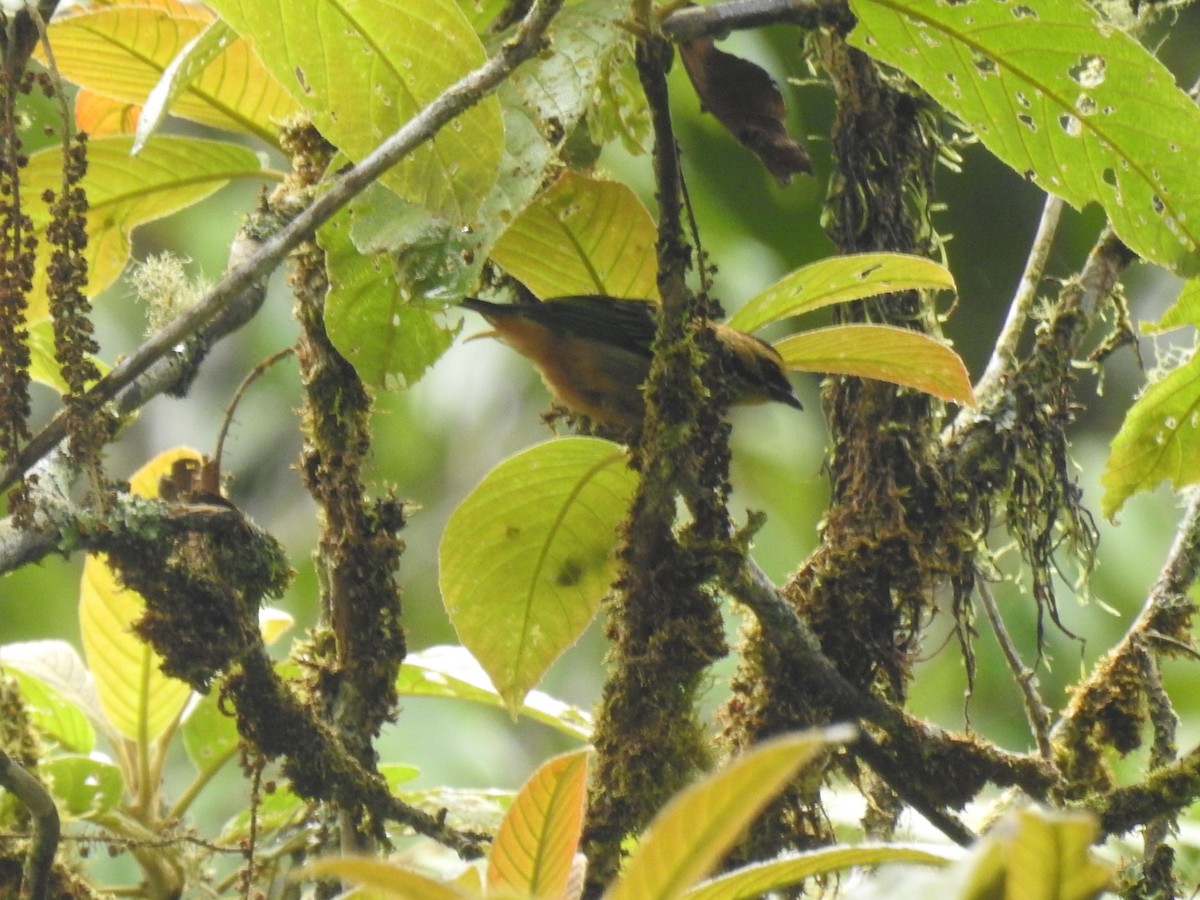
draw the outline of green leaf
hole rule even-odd
[[[124,792],[124,781],[120,769],[116,766],[90,757],[72,755],[59,757],[46,761],[39,767],[39,772],[49,784],[51,792],[60,802],[61,807],[69,816],[83,818],[110,812],[120,805]]]
[[[254,0],[215,0],[210,5],[240,33],[250,39],[266,66],[310,113],[317,128],[354,161],[361,160],[456,81],[484,63],[486,55],[474,29],[453,0],[295,0],[283,7]],[[478,216],[481,202],[495,184],[505,141],[499,103],[493,95],[476,104],[383,176],[383,183],[404,198],[444,218],[464,226]]]
[[[1137,492],[1151,490],[1161,481],[1169,478],[1176,490],[1200,481],[1200,354],[1195,354],[1189,361],[1149,386],[1131,407],[1111,446],[1111,453],[1100,481],[1105,491],[1101,501],[1102,513],[1111,520],[1130,496]]]
[[[832,743],[850,739],[853,730],[842,727],[791,734],[763,741],[732,761],[724,769],[677,795],[655,818],[616,884],[606,893],[606,900],[674,900],[716,866],[761,810],[804,767]]]
[[[102,554],[89,554],[85,560],[80,592],[79,614],[81,638],[102,707],[109,722],[124,737],[144,745],[160,736],[178,716],[191,694],[189,685],[161,673],[161,658],[131,631],[131,625],[141,617],[146,602],[140,594],[122,587]],[[160,477],[169,473],[173,464],[180,459],[200,460],[195,450],[175,449],[160,454],[138,470],[130,480],[132,493],[145,497],[156,496]]]
[[[131,104],[144,104],[174,64],[169,98],[161,106],[163,111],[216,128],[249,133],[270,144],[276,144],[279,125],[297,112],[297,104],[263,67],[245,40],[231,40],[204,5],[153,1],[102,6],[53,20],[50,30],[58,67],[63,76],[105,97]]]
[[[567,889],[580,839],[585,798],[588,750],[580,750],[547,760],[523,786],[505,817],[493,841],[487,869],[488,895],[558,898],[568,896]]]
[[[944,867],[958,857],[948,855],[948,848],[897,843],[864,844],[848,846],[834,846],[736,869],[698,885],[682,895],[688,900],[748,900],[792,887],[809,878],[829,874],[852,867],[876,867],[890,864],[909,863]]]
[[[34,724],[41,733],[56,741],[67,750],[87,754],[95,747],[95,732],[91,721],[103,717],[84,662],[74,647],[64,641],[45,640],[16,643],[0,647],[0,666],[16,678]]]
[[[625,453],[617,444],[594,438],[568,438],[541,443],[497,465],[451,515],[441,542],[439,554],[440,585],[445,607],[463,645],[478,659],[514,716],[525,694],[538,683],[551,663],[579,637],[594,616],[616,570],[612,555],[617,526],[625,515],[637,479],[625,464]]]
[[[319,230],[318,241],[325,253],[330,285],[325,304],[325,321],[330,339],[339,352],[350,362],[363,380],[377,388],[411,387],[450,345],[459,329],[443,327],[435,319],[433,310],[423,308],[415,302],[409,286],[396,270],[396,261],[387,254],[362,255],[350,239],[350,214],[343,210]]]
[[[116,280],[130,257],[130,236],[134,228],[191,206],[218,190],[234,178],[262,178],[264,174],[258,156],[249,150],[230,144],[191,138],[161,136],[137,156],[131,158],[132,136],[122,135],[88,141],[88,171],[82,183],[88,194],[87,231],[88,293],[93,297]],[[53,147],[34,153],[22,175],[22,191],[27,198],[38,198],[46,190],[61,191],[61,148]],[[46,205],[39,201],[30,204],[29,213],[39,234],[38,268],[27,321],[34,323],[49,317],[45,288],[49,249],[45,241],[45,230],[50,218]]]
[[[975,401],[969,375],[961,358],[946,344],[932,337],[909,329],[877,325],[844,325],[808,331],[781,340],[775,346],[790,369],[872,378],[916,389],[962,405],[973,405]]]
[[[750,333],[771,322],[838,303],[905,290],[956,290],[953,276],[946,268],[928,258],[895,253],[868,253],[826,258],[793,271],[751,299],[728,320],[727,325]]]
[[[568,171],[518,217],[495,245],[491,255],[498,264],[540,298],[595,294],[634,299],[657,299],[656,225],[638,196],[625,184],[591,178]]]
[[[465,648],[457,646],[436,646],[407,654],[395,685],[400,696],[426,696],[459,699],[478,703],[495,708],[504,708],[504,701],[479,664]],[[516,713],[551,727],[577,740],[590,741],[592,732],[591,717],[586,711],[558,700],[540,691],[532,690],[525,697]]]
[[[1175,83],[1171,73],[1147,50],[1101,17],[1086,0],[1026,0],[1020,3],[973,2],[932,4],[926,0],[851,0],[858,23],[850,38],[852,44],[905,73],[973,129],[985,146],[1008,165],[1079,209],[1093,201],[1102,205],[1119,237],[1140,255],[1187,275],[1199,272],[1200,184],[1194,161],[1200,154],[1200,109]]]
[[[553,51],[522,64],[498,90],[504,117],[504,155],[496,185],[483,202],[477,220],[466,230],[423,210],[405,210],[402,205],[374,199],[351,203],[353,240],[361,251],[389,251],[391,267],[380,265],[379,279],[394,277],[415,296],[454,301],[473,288],[494,243],[561,168],[559,156],[564,141],[594,107],[594,96],[611,60],[624,51],[632,38],[622,26],[628,10],[627,0],[584,0],[561,10],[552,30]]]
[[[1187,325],[1200,326],[1200,279],[1193,279],[1185,282],[1176,300],[1156,323],[1141,322],[1140,327],[1145,334],[1156,334],[1165,332]]]
[[[219,707],[220,700],[216,691],[198,698],[189,710],[181,729],[182,742],[189,758],[199,772],[208,773],[220,768],[237,753],[239,739],[235,722],[230,715],[221,711]]]

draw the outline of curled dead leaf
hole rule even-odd
[[[811,161],[805,148],[789,135],[784,124],[786,109],[781,92],[769,74],[756,64],[718,49],[711,38],[701,38],[679,44],[681,58],[704,109],[714,115],[736,140],[755,153],[781,185],[788,184],[795,173],[812,174]]]

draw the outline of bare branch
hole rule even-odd
[[[703,6],[689,6],[675,11],[662,20],[661,29],[668,38],[677,42],[691,41],[702,37],[721,38],[736,30],[751,29],[779,23],[794,24],[806,29],[832,27],[847,32],[853,25],[854,19],[845,3],[838,0],[732,0]]]

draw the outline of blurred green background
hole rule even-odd
[[[549,398],[526,361],[493,342],[459,340],[411,391],[378,395],[371,476],[419,506],[403,536],[408,544],[400,570],[410,648],[456,642],[437,591],[437,544],[449,513],[489,469],[513,453],[550,436],[538,418]],[[729,312],[785,273],[832,252],[818,222],[827,182],[831,92],[806,69],[793,28],[736,35],[721,45],[768,68],[784,86],[792,133],[805,138],[817,173],[781,189],[749,152],[734,144],[711,117],[703,115],[679,65],[671,73],[679,141],[704,248],[718,269],[715,292]],[[1043,201],[1039,191],[975,146],[964,149],[962,173],[939,169],[936,220],[961,297],[944,330],[978,378],[1019,277]],[[734,411],[734,514],[763,509],[769,520],[757,539],[756,556],[773,579],[784,580],[811,551],[829,488],[823,466],[826,441],[818,378],[795,377],[806,411],[760,407]],[[295,362],[280,364],[252,388],[240,407],[224,455],[231,499],[288,546],[298,577],[282,605],[297,618],[296,635],[315,619],[314,507],[298,482]],[[1048,629],[1049,643],[1039,674],[1047,701],[1058,706],[1066,688],[1119,636],[1136,613],[1168,549],[1178,517],[1177,498],[1164,490],[1131,500],[1117,527],[1101,520],[1100,564],[1086,598],[1065,580],[1060,586],[1061,617],[1079,641]],[[444,701],[410,700],[383,740],[382,758],[421,767],[420,786],[517,787],[543,757],[568,745],[541,726],[512,722],[503,714]],[[107,454],[110,473],[125,478],[155,453],[182,444],[211,454],[224,411],[238,383],[257,362],[293,342],[297,331],[282,274],[276,273],[264,311],[251,325],[214,349],[188,398],[154,400]],[[970,698],[949,614],[938,612],[926,637],[912,700],[913,711],[950,728],[971,727],[1016,751],[1030,748],[1019,695],[985,623],[980,624],[978,681]],[[1086,504],[1098,508],[1098,481],[1110,440],[1160,350],[1144,338],[1139,354],[1127,348],[1108,360],[1102,373],[1078,372],[1082,412],[1071,435]],[[81,559],[51,558],[0,580],[0,642],[57,637],[79,642],[76,608]],[[256,201],[260,185],[235,183],[193,209],[142,229],[134,235],[137,258],[167,250],[184,257],[197,277],[218,278],[240,218]],[[563,699],[588,708],[597,700],[604,675],[604,644],[596,626],[556,665],[542,688]],[[97,300],[102,356],[111,362],[144,338],[144,314],[123,282]],[[1200,74],[1200,15],[1193,8],[1150,41],[1165,40],[1162,55],[1186,87]],[[1103,222],[1095,208],[1067,214],[1050,263],[1050,276],[1065,277],[1078,269]],[[1152,268],[1136,266],[1127,283],[1135,319],[1156,319],[1173,298],[1179,283]],[[998,599],[1026,661],[1036,659],[1035,610],[1028,595],[1009,583],[996,585]],[[1171,688],[1183,721],[1180,745],[1195,743],[1200,681],[1193,662],[1179,662],[1170,667]],[[245,807],[245,796],[232,769],[196,810],[202,834]],[[649,160],[612,147],[601,158],[601,169],[633,184],[653,210]],[[719,706],[729,659],[715,671],[706,702]],[[1006,575],[1019,575],[1019,560],[1011,550],[1000,557]],[[56,399],[44,391],[37,398],[38,416],[46,418]],[[186,783],[188,764],[181,753],[170,778]],[[742,616],[726,604],[729,634],[735,638]],[[463,334],[480,331],[481,321],[468,315]],[[1165,340],[1191,342],[1191,335],[1170,335]],[[997,532],[993,547],[1008,542]]]

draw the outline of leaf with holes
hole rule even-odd
[[[278,5],[254,0],[212,0],[210,5],[241,34],[250,39],[266,66],[310,113],[318,130],[354,161],[361,160],[456,81],[484,63],[486,56],[480,40],[454,0],[344,0],[335,4],[318,0],[291,0],[283,16]],[[495,184],[505,140],[499,103],[493,95],[471,107],[385,174],[381,180],[397,194],[450,221],[464,225],[476,218],[482,201]]]
[[[795,270],[752,298],[725,323],[742,331],[752,332],[771,322],[838,303],[904,290],[956,290],[953,276],[945,267],[927,258],[897,253],[867,253],[826,258]]]
[[[492,259],[541,299],[565,296],[598,294],[631,299],[657,299],[656,225],[639,197],[626,185],[567,172],[515,220],[492,249]]]
[[[1100,482],[1105,490],[1101,503],[1103,514],[1111,519],[1133,493],[1151,490],[1166,478],[1177,490],[1200,481],[1200,354],[1195,354],[1188,362],[1149,386],[1131,407],[1111,446],[1111,453]]]
[[[856,46],[905,73],[973,129],[985,146],[1007,164],[1079,209],[1093,201],[1102,205],[1118,235],[1141,256],[1185,274],[1200,273],[1200,183],[1194,162],[1200,155],[1200,109],[1175,83],[1171,74],[1151,53],[1117,28],[1102,21],[1093,6],[1083,0],[1024,0],[1008,3],[977,0],[955,3],[931,3],[926,0],[851,0],[858,23],[849,40]]]
[[[444,604],[462,643],[478,660],[515,716],[526,693],[538,683],[551,663],[577,639],[593,618],[616,570],[613,555],[617,526],[625,515],[637,480],[625,465],[625,453],[617,444],[593,438],[567,438],[541,443],[508,459],[492,470],[450,516],[439,549],[439,579]]]

